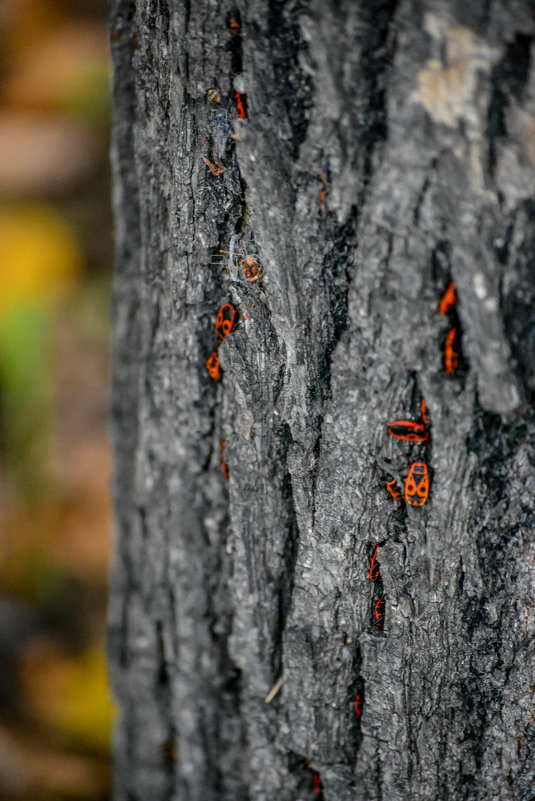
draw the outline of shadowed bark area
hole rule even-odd
[[[532,801],[534,784],[535,652],[535,431],[532,405],[535,389],[535,16],[531,0],[450,0],[250,0],[232,5],[212,0],[112,0],[111,33],[115,73],[113,153],[117,249],[113,314],[115,330],[111,432],[115,449],[116,552],[110,607],[110,662],[120,714],[115,737],[115,801],[304,801],[322,797],[328,801]],[[386,424],[396,419],[420,421],[423,398],[430,418],[429,439],[410,443],[390,436]],[[428,467],[430,495],[420,506],[407,477],[414,462]],[[237,324],[222,342],[214,329],[219,308],[227,302],[238,311]],[[437,307],[450,281],[456,284],[458,304],[442,315]],[[414,504],[392,498],[385,486],[393,477]],[[222,380],[211,379],[205,361],[217,350]],[[260,281],[243,267],[245,256],[256,259]],[[279,680],[281,688],[267,704],[265,698]]]

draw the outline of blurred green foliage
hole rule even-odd
[[[50,418],[50,392],[45,345],[49,326],[48,315],[44,310],[30,304],[18,306],[7,313],[2,321],[0,333],[0,365],[2,440],[5,469],[29,503],[44,486],[43,466],[46,462],[47,440],[47,424]]]

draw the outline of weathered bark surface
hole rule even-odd
[[[116,458],[117,548],[110,609],[110,652],[114,688],[121,712],[115,742],[117,801],[304,801],[316,798],[312,771],[320,772],[326,801],[477,800],[530,801],[534,798],[535,676],[535,544],[535,432],[532,403],[535,387],[535,13],[531,0],[286,0],[249,0],[234,7],[214,0],[113,0],[112,21],[115,85],[114,167],[117,252],[114,311],[115,347],[112,429]],[[403,479],[412,461],[426,461],[432,477],[429,501],[419,509],[395,502],[385,490],[386,466]],[[450,277],[457,284],[462,344],[460,368],[450,376],[443,371],[443,345],[450,323],[436,309]],[[394,418],[417,418],[422,396],[430,409],[433,437],[425,444],[391,439],[385,425]],[[224,378],[214,383],[204,365],[218,344],[213,322],[225,301],[239,309],[239,324],[218,348]],[[257,256],[264,282],[250,283],[228,256],[231,243],[239,253]],[[249,118],[237,119],[233,82],[241,73]],[[377,541],[380,579],[369,581],[369,559]],[[374,604],[385,598],[384,627],[374,627]],[[215,176],[201,158],[220,159],[226,172]],[[219,460],[222,439],[231,477],[225,482]],[[269,705],[263,700],[280,676],[283,687]],[[230,32],[228,19],[241,20],[241,37]],[[365,701],[362,718],[355,716],[355,694]],[[209,89],[218,89],[220,102],[207,102]]]

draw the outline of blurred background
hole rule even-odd
[[[113,713],[108,690],[105,661],[107,579],[110,545],[110,454],[106,434],[108,379],[108,313],[112,259],[109,164],[109,61],[104,0],[0,0],[0,797],[1,801],[103,800],[109,798],[109,740]]]

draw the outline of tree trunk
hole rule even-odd
[[[535,430],[532,403],[535,386],[535,12],[531,0],[249,0],[232,6],[212,0],[113,0],[111,32],[115,73],[113,154],[117,250],[113,314],[115,331],[111,432],[115,449],[116,553],[110,604],[110,660],[120,715],[115,738],[115,801],[283,801],[532,800],[534,796],[535,680],[535,548]],[[222,341],[213,327],[224,303],[239,312],[232,331]],[[417,442],[391,437],[386,426],[395,419],[413,420]],[[211,379],[205,362],[217,350],[222,379]],[[450,281],[455,282],[458,304],[441,302]],[[421,420],[421,399],[426,400],[431,427]]]

